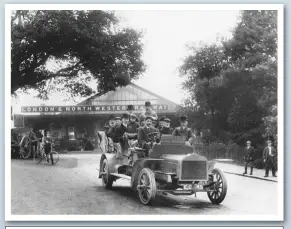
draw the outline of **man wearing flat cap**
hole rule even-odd
[[[129,115],[126,113],[122,115],[122,119],[121,117],[117,117],[115,118],[116,122],[116,125],[114,129],[113,141],[115,145],[115,148],[117,148],[117,152],[118,158],[121,157],[122,157],[122,151],[126,149],[127,146],[126,141],[124,138],[124,135],[127,131],[127,127],[129,120]]]
[[[183,115],[181,116],[180,117],[180,122],[181,126],[175,128],[172,134],[174,136],[181,136],[185,138],[185,145],[189,146],[192,144],[190,143],[195,137],[191,129],[187,127],[188,123],[188,119],[187,116]]]
[[[157,119],[158,117],[156,112],[154,110],[153,112],[152,106],[150,101],[146,101],[145,104],[145,110],[142,114],[146,116],[146,117],[149,116],[153,117]]]
[[[264,148],[263,155],[263,159],[265,163],[265,176],[263,177],[268,177],[270,168],[271,168],[273,177],[276,177],[276,164],[275,166],[277,154],[276,150],[272,145],[272,144],[271,140],[268,140],[267,143],[267,147]]]
[[[145,126],[138,129],[138,145],[141,149],[142,148],[146,149],[146,156],[148,156],[149,152],[151,148],[151,146],[147,143],[150,143],[150,138],[149,140],[148,134],[155,132],[158,132],[158,129],[157,129],[152,126],[152,122],[153,118],[151,116],[147,116],[145,119]]]
[[[145,120],[146,116],[143,114],[142,113],[139,117],[139,125],[140,127],[144,127],[145,125]]]
[[[132,113],[130,116],[130,118],[129,122],[127,126],[127,130],[128,136],[130,139],[137,139],[137,134],[139,126],[139,125],[136,121],[137,117],[136,115]]]
[[[249,164],[250,167],[250,175],[253,175],[253,165],[254,157],[253,159],[254,153],[254,149],[251,145],[251,143],[252,142],[248,141],[246,143],[247,147],[246,145],[244,152],[245,154],[244,158],[245,162],[245,173],[244,171],[243,175],[247,174],[247,168]]]
[[[165,124],[164,124],[163,128],[160,129],[160,133],[165,135],[169,135],[172,134],[173,130],[170,126],[170,124],[171,120],[169,118],[165,118],[164,121]]]

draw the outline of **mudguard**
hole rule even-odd
[[[215,159],[207,162],[208,167],[208,171],[210,172],[212,171],[214,167],[217,162],[225,162],[223,163],[228,162],[232,162],[235,160],[229,159]]]
[[[99,178],[101,178],[101,174],[100,176],[101,170],[101,166],[104,159],[107,159],[108,163],[108,172],[111,173],[118,173],[118,167],[125,165],[128,165],[128,159],[127,157],[121,158],[123,159],[116,158],[116,154],[114,153],[103,153],[100,159],[99,170]]]
[[[137,187],[137,183],[138,177],[142,169],[147,168],[151,169],[151,170],[155,171],[158,166],[159,168],[159,164],[164,160],[162,159],[155,159],[147,158],[143,158],[136,161],[133,166],[131,178],[131,188],[135,191]]]

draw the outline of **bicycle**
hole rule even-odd
[[[38,140],[33,140],[29,137],[27,135],[28,141],[28,142],[26,146],[22,147],[20,147],[20,151],[19,153],[21,158],[23,159],[27,159],[31,156],[32,150],[32,143],[37,141]]]
[[[33,159],[36,164],[39,164],[44,158],[49,164],[51,159],[52,164],[51,162],[52,165],[56,165],[59,160],[59,154],[55,151],[52,150],[53,144],[54,143],[46,142],[42,147],[34,152],[34,154]],[[48,153],[46,153],[45,148],[46,147],[45,144],[50,144],[50,152]],[[50,156],[48,159],[47,155],[51,155]]]

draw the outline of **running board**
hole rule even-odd
[[[122,174],[114,173],[110,173],[110,175],[125,179],[130,180],[131,180],[131,176],[126,175]]]

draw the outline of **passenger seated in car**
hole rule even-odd
[[[137,140],[137,136],[139,125],[136,121],[137,120],[137,116],[135,114],[131,114],[130,116],[130,120],[127,126],[127,131],[126,136],[129,142],[129,145],[133,145]]]
[[[172,134],[174,136],[181,136],[185,137],[185,145],[189,146],[192,144],[189,142],[193,141],[193,137],[194,139],[195,137],[191,129],[187,127],[188,123],[188,119],[187,116],[183,115],[180,118],[180,122],[181,126],[175,128]]]
[[[115,123],[115,119],[114,115],[111,115],[109,118],[109,126],[107,130],[106,129],[105,133],[108,139],[108,150],[109,152],[113,152],[114,150],[114,146],[113,142],[114,134]]]
[[[147,117],[148,116],[149,116],[153,117],[158,118],[157,114],[153,109],[150,101],[146,101],[145,104],[145,111],[141,113]]]
[[[153,117],[149,116],[145,118],[146,124],[144,127],[140,127],[138,130],[138,146],[141,148],[145,149],[145,156],[148,157],[151,152],[153,145],[152,145],[150,140],[148,136],[148,134],[155,132],[159,132],[158,129],[157,129],[152,126]]]
[[[159,125],[158,129],[161,131],[165,125],[165,121],[166,117],[164,116],[162,116],[159,120]]]
[[[152,117],[152,126],[157,129],[159,129],[159,123],[157,118],[156,117]]]
[[[114,119],[116,119],[116,125],[114,129],[114,133],[113,137],[114,147],[116,149],[117,155],[118,158],[122,157],[122,152],[128,149],[127,142],[127,141],[125,138],[125,134],[127,131],[127,127],[129,120],[129,115],[127,114],[123,114],[122,118],[118,117]]]
[[[143,114],[142,113],[139,117],[139,125],[140,127],[144,127],[145,125],[145,120],[146,116]]]
[[[131,134],[130,137],[132,139],[137,139],[137,134],[139,126],[140,125],[136,122],[137,116],[135,114],[131,114],[130,117],[129,124],[128,122],[127,129],[127,133],[130,134]]]
[[[165,118],[164,121],[164,125],[160,130],[161,134],[170,135],[172,134],[173,130],[170,126],[170,124],[171,120],[169,118]]]

